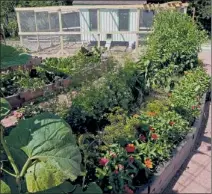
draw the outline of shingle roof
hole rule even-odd
[[[145,0],[74,0],[73,3],[73,5],[129,5],[144,4],[148,1]]]

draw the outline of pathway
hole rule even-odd
[[[190,156],[184,164],[170,183],[164,192],[165,193],[211,193],[211,102],[207,102],[206,106],[205,115],[205,119],[202,124],[202,133],[196,145],[196,149],[192,152]],[[211,76],[211,48],[205,49],[199,54],[199,58],[202,59],[205,64],[205,68]]]

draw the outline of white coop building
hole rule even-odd
[[[90,0],[78,1],[73,1],[73,6],[63,6],[20,8],[16,8],[19,30],[19,34],[22,45],[32,50],[49,50],[47,49],[55,50],[55,54],[59,52],[70,54],[71,50],[79,48],[84,44],[92,46],[95,45],[99,47],[103,46],[109,49],[115,45],[124,45],[128,47],[137,49],[143,42],[147,34],[151,32],[154,16],[161,9],[176,9],[186,14],[188,3],[173,2],[162,4],[147,4],[147,2],[142,0],[138,1],[116,1],[112,0],[102,1],[94,1]]]

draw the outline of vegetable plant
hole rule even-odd
[[[1,143],[6,154],[9,162],[13,170],[4,167],[4,162],[1,166],[1,170],[15,178],[16,183],[18,186],[18,190],[20,193],[25,192],[22,184],[26,184],[27,190],[30,192],[34,192],[43,191],[62,184],[66,180],[74,181],[80,175],[81,169],[80,162],[81,164],[81,155],[78,146],[76,145],[75,138],[69,126],[61,119],[59,117],[49,113],[44,113],[25,120],[21,120],[15,128],[10,132],[8,136],[4,137],[4,128],[1,124]],[[10,106],[6,100],[1,99],[1,119],[5,117],[10,111]],[[8,187],[4,185],[4,189],[8,189]]]

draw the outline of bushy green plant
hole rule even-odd
[[[153,33],[149,35],[147,43],[147,50],[145,54],[142,58],[140,62],[141,66],[145,72],[147,84],[149,86],[167,87],[167,91],[173,88],[173,85],[176,80],[178,75],[183,73],[184,71],[198,66],[198,52],[200,48],[202,43],[206,40],[206,35],[204,31],[200,31],[197,26],[190,17],[186,15],[176,11],[160,11],[155,17],[153,27]]]
[[[147,110],[145,111],[154,112],[157,114],[165,112],[169,110],[169,104],[168,99],[161,99],[159,100],[153,100],[149,102],[148,101],[145,109]]]
[[[130,120],[127,116],[127,111],[125,111],[122,109],[118,107],[115,107],[107,116],[107,118],[110,123],[109,125],[104,128],[103,136],[102,140],[108,144],[115,143],[122,141],[124,141],[124,142],[132,140],[136,138],[137,130],[136,132],[136,127],[139,126],[139,121],[135,118],[131,118]]]
[[[187,120],[191,121],[194,117],[198,116],[200,108],[201,103],[201,99],[204,93],[208,91],[210,84],[210,78],[202,67],[199,67],[193,70],[185,72],[185,76],[183,78],[177,85],[173,91],[171,96],[170,99],[172,107],[180,114],[182,114]]]
[[[71,109],[70,110],[70,114],[68,119],[72,127],[78,128],[92,121],[96,124],[104,119],[104,113],[106,113],[111,109],[117,106],[129,111],[136,106],[136,103],[139,102],[139,104],[142,100],[144,88],[142,81],[143,77],[139,77],[139,73],[138,75],[135,68],[135,64],[131,63],[127,63],[125,67],[121,68],[114,72],[110,72],[105,76],[93,83],[90,87],[88,86],[84,87],[80,92],[78,96],[73,100]],[[92,127],[97,127],[96,125]]]

